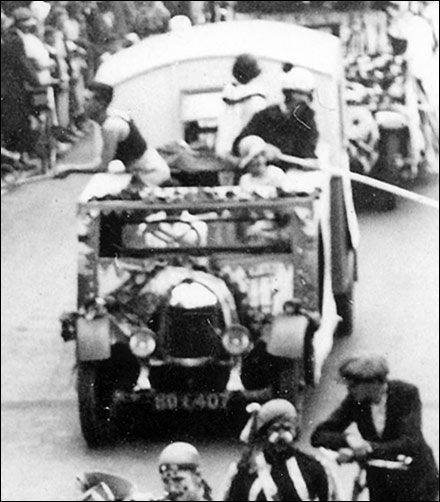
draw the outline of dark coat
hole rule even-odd
[[[238,146],[243,138],[250,135],[255,135],[260,137],[268,143],[280,149],[282,153],[295,156],[302,158],[316,158],[316,148],[318,140],[318,132],[313,110],[307,106],[300,107],[296,115],[286,116],[278,104],[267,108],[255,114],[234,142],[233,151],[235,155],[239,155]]]
[[[326,471],[320,463],[311,456],[295,449],[295,457],[309,492],[312,498],[321,501],[329,501],[329,485]],[[230,486],[225,501],[245,501],[249,500],[250,491],[257,478],[257,473],[249,471],[245,466],[241,466],[231,480]],[[272,475],[275,483],[279,490],[278,496],[277,500],[293,502],[302,500],[297,493],[294,484],[290,479],[287,470],[276,475],[278,471],[277,467],[272,464]],[[260,493],[256,500],[264,502],[266,500],[264,493]]]
[[[26,151],[32,146],[29,144],[31,135],[29,119],[32,110],[30,96],[27,86],[38,86],[39,82],[37,72],[26,56],[23,42],[16,30],[12,29],[5,37],[2,44],[1,63],[1,78],[2,82],[1,105],[1,115],[2,131],[5,136],[6,145],[10,150]],[[10,138],[10,145],[8,139]]]
[[[400,454],[412,457],[413,461],[408,471],[390,471],[374,468],[367,469],[370,500],[421,501],[434,500],[438,491],[438,471],[432,451],[425,441],[422,431],[421,410],[421,402],[418,389],[410,384],[398,381],[389,381],[385,429],[382,436],[378,435],[373,423],[370,406],[361,405],[348,396],[326,421],[320,424],[314,432],[311,439],[313,446],[318,447],[322,446],[333,450],[348,447],[344,433],[351,424],[356,423],[361,434],[372,446],[371,458],[394,460]]]

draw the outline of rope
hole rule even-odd
[[[368,186],[381,190],[434,209],[439,210],[439,201],[410,191],[365,175],[354,173],[350,171],[343,171],[342,169],[328,168],[322,169],[322,167],[318,167],[318,162],[316,159],[316,167],[309,167],[305,165],[303,167],[304,170],[321,170],[334,176],[344,177],[348,177],[351,181],[355,181]],[[298,158],[282,154],[279,158],[284,162],[298,165]]]

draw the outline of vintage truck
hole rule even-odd
[[[78,311],[63,321],[63,337],[76,342],[79,407],[83,434],[89,445],[94,446],[115,438],[115,426],[125,403],[135,401],[148,407],[147,414],[204,411],[235,413],[230,406],[240,396],[243,403],[283,396],[297,402],[305,382],[312,385],[319,381],[322,366],[331,349],[338,323],[346,330],[351,330],[356,251],[350,238],[343,205],[335,204],[334,195],[339,189],[333,177],[321,172],[299,172],[292,175],[294,189],[282,194],[270,188],[251,195],[234,186],[203,187],[133,188],[130,175],[101,174],[94,177],[79,201],[79,244]],[[300,314],[287,313],[286,305],[300,301]]]
[[[278,190],[268,187],[249,194],[239,187],[225,184],[225,178],[215,173],[208,186],[147,187],[128,174],[99,174],[94,177],[79,200],[79,263],[77,312],[63,318],[63,339],[76,341],[79,408],[83,436],[91,447],[116,439],[117,424],[128,420],[128,403],[143,405],[145,419],[172,414],[225,413],[233,420],[238,420],[235,408],[253,400],[262,402],[279,395],[299,404],[304,386],[318,383],[324,362],[332,347],[335,333],[349,334],[353,327],[353,294],[357,273],[358,228],[351,195],[344,130],[343,75],[337,38],[277,22],[226,23],[155,37],[121,53],[102,68],[98,78],[115,86],[116,106],[130,110],[153,146],[185,138],[186,125],[195,120],[215,135],[216,107],[236,54],[252,50],[267,70],[278,74],[286,61],[313,70],[318,82],[316,113],[322,142],[328,144],[326,159],[320,159],[321,169],[306,171],[295,169],[289,171],[286,186]]]

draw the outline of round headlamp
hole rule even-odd
[[[250,334],[247,328],[243,326],[239,325],[231,325],[225,332],[222,338],[223,345],[227,352],[233,356],[240,356],[249,351],[251,347],[251,341]]]
[[[131,351],[136,356],[140,358],[146,358],[152,355],[156,349],[157,344],[156,341],[156,336],[154,332],[148,329],[144,329],[134,333],[131,337],[129,343]]]

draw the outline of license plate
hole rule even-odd
[[[174,411],[181,410],[193,412],[203,410],[221,410],[226,409],[227,401],[227,395],[220,393],[208,393],[190,394],[162,393],[154,396],[153,406],[155,411]]]

